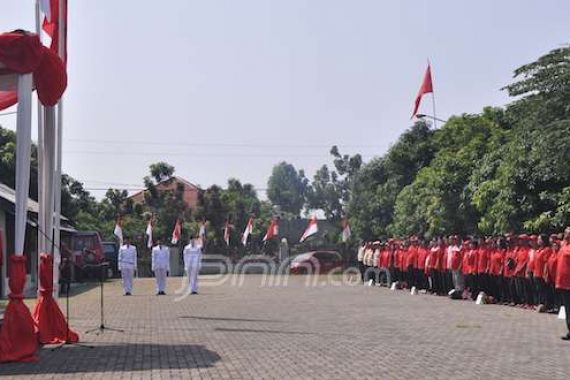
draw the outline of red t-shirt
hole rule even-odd
[[[559,252],[556,252],[553,250],[551,255],[547,261],[546,264],[546,268],[547,272],[545,280],[550,284],[555,284],[556,279],[557,269],[558,256]]]
[[[514,276],[519,277],[526,277],[526,270],[529,260],[529,251],[530,251],[529,247],[519,247],[516,251],[516,267],[514,272]]]
[[[507,278],[513,277],[516,269],[516,263],[517,253],[516,248],[511,247],[507,249],[505,256],[504,265],[503,276]],[[514,264],[510,264],[511,263],[515,263]],[[511,265],[510,269],[509,267]]]
[[[419,247],[418,250],[417,264],[417,268],[423,271],[426,269],[426,260],[429,254],[429,252],[427,248],[423,247]]]
[[[414,267],[412,268],[417,268],[418,247],[416,246],[410,246],[407,251],[405,262],[405,268]]]
[[[557,289],[570,290],[570,244],[564,244],[560,250],[558,254],[557,260],[555,280],[555,285]]]
[[[479,274],[487,273],[489,268],[488,269],[489,264],[490,254],[490,249],[486,247],[480,247],[477,251],[477,266],[476,273],[481,273]]]
[[[554,251],[549,247],[544,247],[537,249],[535,253],[533,262],[532,267],[533,276],[536,278],[544,278],[545,267],[548,260]]]
[[[462,272],[465,274],[474,274],[476,273],[477,261],[477,251],[474,249],[469,249],[465,254],[463,258],[462,268]]]
[[[500,249],[494,249],[490,254],[490,260],[489,273],[492,275],[501,275],[503,271],[505,258],[505,251]]]

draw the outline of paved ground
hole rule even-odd
[[[174,293],[180,279],[170,279],[168,297],[153,296],[153,284],[151,279],[137,280],[134,297],[122,297],[118,281],[108,284],[105,296],[108,326],[125,329],[125,333],[108,331],[101,335],[85,334],[84,331],[99,324],[98,288],[93,288],[72,298],[72,324],[86,343],[94,345],[93,350],[69,345],[58,351],[42,348],[39,362],[0,365],[0,376],[21,378],[152,379],[331,378],[384,378],[388,379],[433,378],[451,379],[474,378],[569,379],[570,374],[570,345],[558,338],[564,331],[564,323],[553,316],[501,306],[478,306],[471,303],[426,295],[410,296],[406,292],[360,286],[321,285],[305,288],[305,277],[292,277],[286,286],[259,286],[263,276],[248,275],[241,286],[231,285],[236,276],[219,286],[202,287],[201,295],[176,300]]]

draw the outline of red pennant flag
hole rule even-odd
[[[44,20],[41,28],[49,35],[52,40],[50,48],[57,53],[59,52],[59,36],[58,29],[60,23],[63,23],[64,32],[63,35],[64,40],[63,43],[63,60],[65,64],[67,61],[67,49],[66,45],[67,37],[67,0],[50,0],[49,13],[43,9],[45,15]],[[59,1],[63,1],[63,14],[60,18],[59,5]],[[42,9],[46,6],[42,5]]]
[[[176,244],[177,244],[181,237],[181,231],[182,227],[180,219],[179,218],[176,222],[174,229],[172,233],[171,243],[175,245]]]
[[[272,219],[272,220],[265,235],[263,239],[264,242],[273,238],[277,236],[278,234],[278,220],[276,219]]]
[[[230,241],[231,229],[233,227],[228,220],[226,223],[224,229],[224,234],[223,239],[224,237],[224,241],[228,246],[230,245]]]
[[[253,231],[253,227],[254,219],[253,217],[250,217],[248,221],[244,231],[242,235],[242,243],[245,247],[247,244],[247,242],[250,235]]]
[[[418,111],[420,104],[423,95],[429,93],[433,93],[433,88],[431,72],[431,66],[429,62],[420,88],[416,97],[415,102],[413,113],[411,118],[415,117]]]
[[[318,231],[318,224],[316,216],[312,216],[309,221],[308,225],[305,231],[301,237],[300,240],[301,244],[303,242],[309,237],[317,233]]]

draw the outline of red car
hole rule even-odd
[[[75,268],[75,274],[76,280],[80,280],[85,276],[98,276],[100,271],[96,266],[104,262],[105,258],[102,241],[98,232],[92,231],[81,231],[76,233],[72,236],[71,247],[71,254],[69,259]]]
[[[343,260],[341,255],[335,251],[314,251],[312,252],[304,253],[294,257],[289,267],[290,274],[301,274],[312,273],[327,274],[334,270],[342,269],[343,265]]]

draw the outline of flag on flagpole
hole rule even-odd
[[[153,234],[152,217],[148,222],[146,229],[145,234],[147,237],[147,246],[148,248],[152,248],[153,244],[153,239],[152,232]]]
[[[279,232],[278,229],[278,221],[275,217],[271,222],[263,239],[264,242],[273,238],[277,236]]]
[[[433,93],[433,87],[431,71],[431,66],[429,62],[426,70],[424,76],[421,86],[415,99],[414,108],[411,118],[414,118],[418,112],[418,111],[423,95],[429,93]]]
[[[116,221],[116,223],[113,234],[119,239],[119,244],[122,245],[123,245],[123,237],[122,222],[122,218],[120,217],[118,217]]]
[[[226,221],[226,223],[224,227],[224,235],[223,237],[226,244],[227,245],[229,246],[230,242],[230,236],[231,226],[229,221]]]
[[[300,240],[301,244],[303,242],[309,237],[317,233],[318,231],[318,225],[316,216],[313,215],[310,219],[307,227],[305,231],[301,237]]]
[[[349,218],[345,217],[342,220],[342,242],[345,243],[350,239],[351,235],[351,231],[348,219]]]
[[[250,234],[252,234],[253,230],[254,217],[250,217],[248,221],[242,236],[242,243],[245,247],[247,244],[247,242]]]
[[[45,18],[45,19],[49,24],[51,21],[51,1],[49,0],[39,0],[40,11],[44,14]]]
[[[42,0],[40,6],[45,16],[42,26],[42,28],[50,37],[52,41],[50,48],[54,51],[59,53],[60,37],[58,31],[60,23],[63,27],[63,32],[61,37],[63,40],[62,59],[66,64],[67,58],[67,50],[66,46],[67,34],[67,0],[46,0]],[[63,11],[62,15],[60,15],[60,9]],[[60,8],[60,1],[63,3]],[[49,1],[49,8],[48,5],[48,1]]]
[[[174,229],[172,233],[171,243],[174,245],[178,243],[181,237],[181,233],[182,227],[180,219],[177,219]]]

